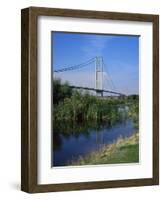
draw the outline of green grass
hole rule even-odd
[[[137,134],[133,134],[133,135],[127,138],[120,138],[115,142],[113,144],[107,145],[102,148],[98,151],[92,152],[89,154],[85,156],[81,157],[77,160],[76,161],[72,161],[68,164],[73,165],[85,165],[104,164],[109,164],[128,163],[134,163],[139,162],[139,139],[138,132]]]
[[[108,163],[131,163],[138,162],[139,158],[139,145],[137,144],[133,145],[129,145],[123,146],[122,147],[117,149],[117,150],[110,158],[106,159],[106,163],[108,160]]]

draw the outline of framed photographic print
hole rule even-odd
[[[155,185],[159,184],[159,15],[76,10],[49,8],[30,7],[23,9],[21,13],[22,25],[22,55],[22,86],[21,90],[22,96],[21,157],[22,161],[21,170],[21,187],[23,191],[31,193],[73,190]]]

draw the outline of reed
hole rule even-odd
[[[61,84],[60,80],[55,80],[53,84],[53,120],[58,122],[63,121],[71,123],[73,122],[75,123],[79,123],[87,121],[102,122],[100,123],[105,122],[111,124],[111,125],[118,121],[123,120],[124,120],[129,117],[131,117],[135,122],[135,124],[138,124],[138,100],[129,99],[125,98],[116,98],[106,97],[102,98],[97,96],[94,96],[86,92],[82,91],[74,90],[69,87],[68,83],[62,84]],[[129,109],[125,109],[127,105]]]

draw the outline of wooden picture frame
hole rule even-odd
[[[21,125],[21,190],[30,193],[44,192],[65,191],[72,190],[95,189],[122,187],[138,186],[159,185],[159,15],[143,14],[138,14],[124,13],[81,10],[75,10],[52,8],[29,7],[29,8],[22,9],[21,14],[21,83],[21,117],[22,115]],[[38,68],[37,63],[37,20],[39,16],[55,16],[81,18],[89,19],[120,20],[129,21],[148,22],[152,22],[153,26],[153,178],[147,178],[135,179],[106,181],[84,182],[53,184],[37,184],[38,173],[37,166],[38,168],[37,157],[37,141],[38,137],[37,132],[37,119],[38,115],[37,104],[37,90],[38,86],[37,79],[37,72]]]

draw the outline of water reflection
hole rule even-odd
[[[128,119],[127,119],[125,115],[122,120],[117,122],[113,124],[104,122],[94,122],[76,123],[70,122],[72,123],[54,123],[53,130],[53,166],[62,166],[67,165],[69,161],[78,159],[80,155],[81,156],[85,155],[90,152],[96,150],[100,148],[105,144],[108,144],[113,142],[119,138],[120,136],[124,137],[128,136],[132,134],[136,131],[133,124],[132,120]]]

